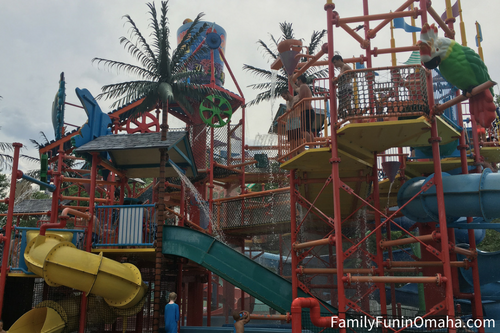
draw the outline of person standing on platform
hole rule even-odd
[[[175,333],[177,332],[179,317],[179,306],[175,302],[177,298],[177,294],[173,292],[172,291],[169,295],[169,302],[165,307],[164,315],[165,323],[165,329],[166,333]]]
[[[312,92],[307,83],[307,77],[303,74],[298,77],[297,84],[293,83],[291,79],[294,76],[289,76],[289,81],[296,92],[298,86],[299,101],[296,103],[300,103],[301,138],[306,140],[306,142],[313,142],[315,138],[315,112],[311,104]]]
[[[333,56],[332,61],[335,67],[340,70],[338,84],[338,95],[339,105],[338,109],[339,115],[343,118],[349,115],[349,111],[351,108],[351,102],[353,95],[353,89],[351,79],[341,75],[344,74],[343,73],[352,69],[349,65],[345,64],[343,58],[338,54]]]

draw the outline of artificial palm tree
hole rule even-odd
[[[1,142],[0,143],[0,172],[2,171],[9,170],[12,168],[13,156],[8,153],[14,151],[14,149],[11,143]],[[34,163],[39,163],[39,159],[28,155],[22,154],[20,154],[20,158],[26,161]]]
[[[128,14],[124,16],[131,29],[131,38],[121,37],[120,42],[129,53],[136,58],[140,65],[136,65],[100,58],[94,58],[93,62],[137,76],[138,80],[124,82],[106,85],[102,87],[102,92],[97,98],[104,97],[108,99],[118,98],[111,107],[123,105],[140,98],[144,98],[143,102],[136,110],[132,117],[136,117],[151,110],[157,105],[161,105],[162,110],[161,141],[166,140],[168,128],[167,123],[167,116],[169,105],[174,103],[180,106],[186,113],[193,114],[194,110],[192,104],[201,102],[208,94],[218,94],[215,90],[193,82],[193,79],[203,74],[199,71],[188,70],[188,64],[198,56],[190,53],[191,45],[196,42],[201,35],[206,29],[207,25],[195,28],[203,14],[198,15],[177,47],[173,51],[169,41],[168,10],[168,1],[162,1],[159,14],[153,2],[149,3],[150,25],[152,40],[150,44]],[[159,304],[161,280],[161,262],[162,226],[164,222],[165,168],[167,154],[165,149],[161,148],[157,223],[158,227],[156,245],[156,264],[154,294],[155,300],[153,324],[153,330],[157,332],[159,323]]]
[[[288,88],[288,75],[283,67],[277,73],[274,92],[272,90],[272,80],[273,74],[271,70],[258,68],[250,65],[244,64],[243,69],[252,73],[269,81],[249,85],[248,87],[261,91],[255,98],[246,104],[247,106],[256,105],[263,101],[268,101],[278,96],[283,89]],[[282,36],[277,39],[272,35],[270,35],[272,41],[274,45],[268,46],[264,41],[260,40],[257,42],[263,49],[265,55],[269,57],[273,61],[279,57],[279,53],[277,51],[277,47],[280,42],[287,39],[295,39],[292,23],[279,23]],[[322,39],[326,35],[326,30],[320,31],[313,31],[308,47],[308,54],[312,55],[320,44]],[[328,69],[317,69],[317,67],[313,67],[308,69],[305,73],[310,83],[315,78],[326,77],[328,74]]]

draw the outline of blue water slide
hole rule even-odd
[[[467,244],[469,243],[468,234],[468,229],[466,229],[467,223],[467,217],[461,217],[452,225],[455,229],[455,243],[460,244],[464,243]],[[408,230],[417,222],[405,216],[401,216],[403,217],[394,218],[393,221],[404,229]],[[474,229],[475,242],[478,244],[483,240],[486,235],[486,229],[480,229],[479,227]],[[480,226],[485,223],[485,219],[479,217],[472,220],[472,224]],[[402,230],[398,227],[391,223],[391,231],[397,231]]]
[[[443,187],[447,221],[452,223],[461,217],[481,217],[487,221],[500,216],[500,205],[498,204],[500,197],[500,173],[494,173],[489,169],[485,169],[482,174],[449,175],[443,172]],[[405,216],[418,222],[427,222],[438,221],[438,207],[436,193],[436,187],[432,186],[426,191],[420,194],[416,199],[409,202],[407,206],[403,207],[402,212]],[[433,176],[427,178],[419,177],[408,180],[401,188],[398,193],[397,200],[399,208],[407,203]]]

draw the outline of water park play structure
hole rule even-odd
[[[136,119],[130,116],[143,98],[105,114],[87,89],[75,89],[89,122],[71,132],[64,127],[64,75],[52,111],[56,139],[40,148],[41,180],[34,179],[18,171],[20,144],[15,143],[10,195],[2,201],[8,204],[0,276],[0,312],[9,332],[160,332],[163,327],[163,309],[169,291],[179,294],[181,332],[232,331],[232,310],[249,310],[252,318],[246,332],[401,332],[468,332],[460,324],[488,319],[487,325],[469,329],[480,332],[499,332],[500,274],[496,267],[500,254],[479,252],[475,247],[484,237],[485,229],[499,229],[492,220],[500,217],[500,175],[486,167],[500,163],[497,115],[476,100],[495,84],[489,80],[474,80],[464,95],[444,78],[451,80],[444,67],[432,71],[437,39],[428,23],[436,23],[448,39],[455,38],[452,5],[446,0],[447,18],[442,20],[429,0],[404,1],[390,13],[369,13],[368,0],[363,1],[363,16],[343,18],[330,0],[325,5],[328,39],[317,54],[308,55],[298,40],[285,40],[278,48],[280,56],[270,67],[275,70],[283,69],[295,78],[314,66],[328,66],[329,77],[312,81],[314,96],[281,113],[271,127],[275,143],[249,147],[245,141],[245,100],[224,54],[226,35],[221,27],[212,23],[194,52],[204,47],[210,52],[194,66],[206,73],[200,82],[225,95],[212,94],[191,113],[171,103],[167,112],[186,123],[185,129],[169,129],[166,141],[160,139],[160,105]],[[419,19],[423,28],[420,42],[405,46],[375,47],[376,33],[403,18]],[[334,40],[334,28],[340,28],[360,43],[363,55],[343,60],[357,67],[336,77],[331,59],[343,42]],[[36,183],[53,194],[50,200],[30,200],[14,205],[17,178]],[[395,54],[419,51],[433,60],[397,66]],[[371,63],[374,56],[393,53],[392,64],[374,69]],[[234,93],[224,88],[226,70],[239,92]],[[167,152],[165,175],[160,175],[161,150]],[[21,227],[20,220],[34,218],[37,227]],[[231,123],[232,114],[241,109],[242,121]],[[367,325],[380,317],[389,325]],[[189,21],[178,30],[180,39],[190,25]],[[310,102],[316,113],[306,113],[306,102]],[[438,326],[442,318],[453,319],[444,327]],[[362,23],[362,31],[350,27]],[[166,176],[165,187],[158,180]],[[140,179],[154,179],[147,185]],[[341,324],[351,320],[348,329]],[[406,320],[419,317],[420,322]]]

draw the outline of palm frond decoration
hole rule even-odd
[[[9,170],[12,168],[12,164],[14,160],[12,155],[8,154],[14,151],[14,148],[11,143],[0,142],[0,171],[5,170]],[[20,154],[20,159],[22,159],[31,163],[39,163],[39,159],[38,158],[23,154]],[[24,149],[24,147],[20,149]]]
[[[271,90],[271,83],[272,73],[270,69],[263,69],[247,64],[243,64],[243,70],[247,71],[262,79],[267,80],[266,82],[252,84],[247,87],[260,91],[257,96],[246,104],[246,107],[259,104],[264,101],[268,101],[279,96],[281,90],[288,88],[288,76],[284,68],[279,69],[276,80],[274,93]],[[282,35],[277,40],[271,33],[270,37],[272,43],[269,45],[261,40],[256,41],[260,48],[263,49],[264,56],[272,62],[280,56],[276,48],[280,42],[287,39],[296,39],[292,23],[284,22],[279,24]],[[308,54],[314,54],[316,49],[320,46],[321,41],[326,34],[326,30],[320,31],[313,31],[308,47]],[[322,69],[316,67],[308,69],[305,74],[310,83],[316,78],[321,78],[329,76],[327,67]]]
[[[126,51],[137,60],[139,64],[130,64],[125,62],[96,57],[92,62],[118,72],[128,74],[138,78],[134,80],[104,85],[101,89],[101,94],[96,98],[114,99],[112,107],[120,107],[138,99],[145,97],[144,102],[136,108],[134,118],[152,109],[159,103],[176,103],[189,113],[193,113],[193,102],[200,102],[209,94],[221,94],[216,90],[193,82],[192,79],[204,74],[200,71],[188,69],[190,64],[203,54],[203,48],[197,54],[189,54],[191,47],[204,32],[207,27],[207,23],[199,25],[204,14],[198,14],[177,47],[173,51],[169,41],[170,30],[168,24],[168,1],[162,1],[158,12],[153,2],[148,4],[150,19],[149,28],[153,31],[147,36],[151,36],[151,41],[147,40],[144,34],[140,30],[131,16],[125,15],[126,24],[130,27],[130,37],[121,37],[119,41]]]

